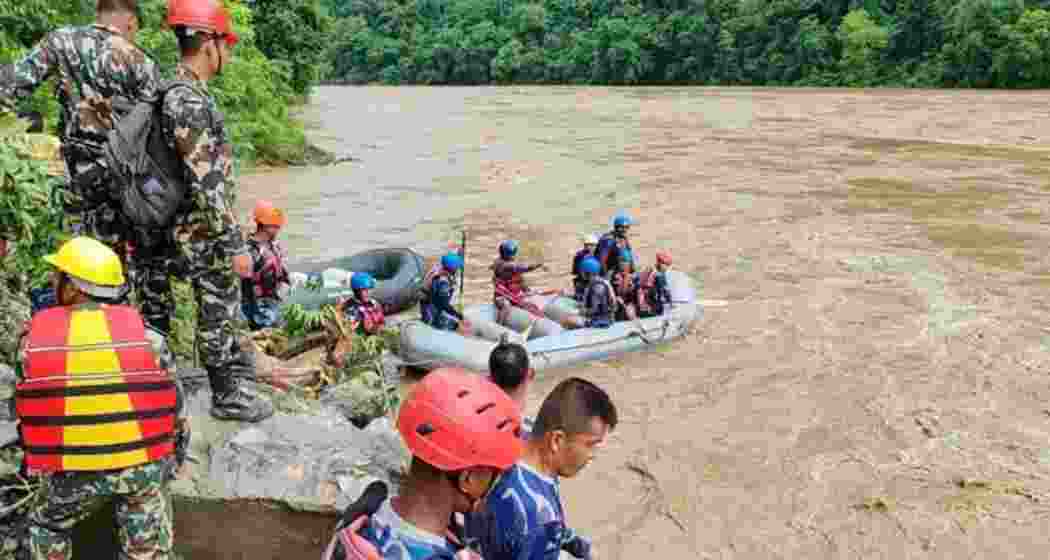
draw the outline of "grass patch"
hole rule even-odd
[[[872,177],[850,179],[848,204],[852,209],[870,212],[890,212],[909,211],[916,220],[921,221],[933,219],[956,219],[966,217],[976,217],[985,210],[1005,207],[1010,200],[1006,192],[981,189],[971,185],[946,191],[938,191],[921,188],[912,181],[892,178]]]
[[[1036,210],[1024,210],[1026,211],[1017,212],[1008,214],[1012,220],[1028,223],[1041,223],[1042,219],[1042,215],[1040,211]]]
[[[950,250],[953,254],[973,259],[986,266],[1009,270],[1023,270],[1026,237],[1005,228],[974,223],[936,223],[927,226],[927,236],[934,242]]]
[[[992,502],[997,498],[1009,496],[1019,496],[1033,501],[1034,497],[1021,483],[1014,481],[993,481],[958,479],[952,483],[958,489],[957,493],[942,500],[945,510],[960,517],[960,522],[965,525],[974,523],[991,511]]]
[[[853,507],[858,510],[865,511],[871,513],[880,513],[885,514],[893,511],[896,505],[892,498],[879,496],[869,497],[860,503]]]
[[[849,180],[850,192],[848,206],[858,212],[908,212],[926,231],[927,236],[932,242],[945,248],[954,255],[972,259],[988,267],[1010,270],[1023,270],[1027,237],[1006,228],[979,223],[981,214],[989,210],[1003,208],[1010,202],[1006,191],[982,189],[972,185],[945,191],[936,191],[919,187],[914,182],[893,178],[866,177]]]

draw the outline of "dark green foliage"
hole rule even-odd
[[[1049,2],[1006,0],[462,0],[322,0],[329,14],[337,18],[327,52],[328,78],[334,81],[443,84],[520,83],[880,86],[1048,87],[1050,71],[1047,67],[1050,30]]]

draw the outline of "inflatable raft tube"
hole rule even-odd
[[[464,310],[464,315],[471,323],[476,333],[482,337],[497,340],[503,332],[509,332],[519,336],[510,339],[519,338],[532,324],[532,329],[529,333],[529,339],[552,335],[560,333],[563,329],[560,325],[547,318],[536,318],[525,310],[518,308],[513,308],[509,315],[509,324],[505,325],[501,324],[496,321],[497,310],[493,304],[473,305]],[[492,336],[488,335],[489,332],[498,333]]]
[[[321,305],[334,303],[338,297],[353,295],[348,284],[353,272],[369,272],[376,280],[376,287],[371,290],[371,296],[381,303],[388,314],[398,313],[406,310],[418,302],[419,292],[425,271],[423,257],[408,248],[384,248],[370,250],[336,260],[313,273],[320,273],[325,285],[317,292],[301,288],[294,289],[284,305],[298,304],[308,309],[318,309]]]
[[[673,304],[663,315],[634,321],[619,322],[606,329],[593,329],[587,328],[566,330],[547,336],[532,338],[525,343],[532,367],[538,371],[570,366],[611,357],[672,341],[684,336],[703,312],[690,278],[679,271],[668,271],[668,278]],[[401,359],[425,369],[453,365],[481,372],[488,372],[488,356],[497,341],[465,337],[453,332],[439,331],[415,320],[401,325]],[[567,302],[557,301],[555,307],[568,306]],[[557,298],[547,303],[548,308]]]

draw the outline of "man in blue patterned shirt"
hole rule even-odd
[[[606,392],[592,383],[579,378],[570,378],[561,382],[548,396],[542,405],[521,459],[502,475],[487,497],[485,515],[471,514],[467,522],[467,536],[478,538],[483,544],[481,555],[489,560],[512,558],[516,560],[557,560],[563,549],[579,559],[590,559],[591,542],[568,527],[560,495],[560,477],[575,477],[595,456],[597,451],[617,422],[617,410]]]

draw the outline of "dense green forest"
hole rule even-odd
[[[363,0],[321,0],[335,21],[327,56],[329,78],[335,81],[452,84],[515,83],[964,87],[1050,87],[1050,1],[998,0]]]
[[[234,60],[210,86],[226,115],[240,162],[286,163],[303,161],[309,153],[302,126],[291,117],[290,108],[305,99],[320,77],[330,22],[317,0],[257,0],[250,2],[225,0],[233,15],[235,29],[242,39],[235,49]],[[0,63],[7,63],[24,54],[49,31],[61,26],[88,23],[93,20],[95,0],[17,0],[0,2]],[[166,0],[139,0],[144,15],[137,41],[169,74],[176,67],[177,53],[174,35],[162,26],[166,12]],[[58,112],[52,86],[44,86],[22,110],[32,109],[44,113],[49,131],[54,129]]]

